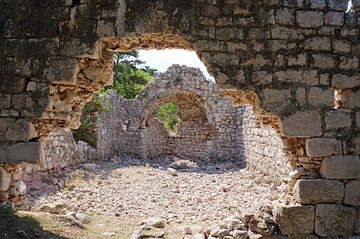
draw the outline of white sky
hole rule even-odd
[[[200,68],[206,78],[214,79],[209,74],[204,64],[200,60],[194,51],[190,51],[179,49],[168,49],[164,50],[139,50],[139,59],[146,62],[145,64],[160,71],[161,72],[165,72],[171,65],[176,64],[183,65]]]

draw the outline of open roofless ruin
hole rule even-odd
[[[45,170],[93,159],[107,159],[110,152],[134,153],[143,159],[167,153],[183,156],[197,156],[215,160],[237,159],[267,174],[276,174],[285,194],[259,220],[248,216],[242,219],[240,231],[247,233],[234,235],[235,228],[226,228],[222,225],[203,236],[210,238],[260,238],[264,237],[299,238],[358,238],[360,233],[360,140],[359,19],[360,1],[328,0],[185,0],[181,1],[165,0],[55,0],[43,1],[1,0],[0,8],[0,200],[21,207],[26,197],[26,177],[38,170]],[[146,94],[130,102],[113,97],[114,108],[100,116],[98,151],[82,143],[65,143],[72,141],[68,128],[77,128],[83,107],[95,93],[112,81],[113,51],[176,48],[195,50],[214,78],[218,86],[198,79],[202,77],[196,70],[173,67],[145,89]],[[180,110],[179,136],[168,136],[153,116],[154,109],[165,102],[175,102]],[[118,121],[108,122],[107,114],[114,114]],[[130,147],[124,142],[137,141]]]

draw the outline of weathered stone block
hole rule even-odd
[[[353,206],[360,206],[360,181],[350,181],[346,183],[345,190],[345,195],[344,204],[350,205]]]
[[[342,56],[340,59],[340,63],[339,67],[343,69],[350,70],[354,70],[358,69],[359,63],[358,58],[356,57],[348,57]]]
[[[332,179],[356,179],[360,178],[360,161],[359,156],[355,155],[339,155],[335,156],[332,156],[325,159],[323,161],[321,165],[320,172],[321,176],[325,178]]]
[[[11,126],[15,121],[15,119],[11,118],[0,118],[0,134],[6,132],[7,128]]]
[[[314,229],[314,219],[315,213],[314,206],[308,205],[307,206],[301,205],[285,205],[281,204],[276,207],[275,212],[275,217],[276,221],[279,225],[281,232],[286,235],[290,235],[303,234],[312,233]]]
[[[345,12],[347,9],[348,5],[348,1],[338,0],[328,0],[331,11],[332,10],[340,11]]]
[[[300,27],[307,28],[315,28],[319,27],[323,25],[324,15],[325,14],[319,11],[298,11],[297,14],[297,21]]]
[[[269,73],[265,71],[258,71],[254,73],[253,73],[252,77],[252,81],[256,83],[257,84],[267,84],[272,82],[272,73]]]
[[[34,163],[42,159],[42,150],[41,146],[39,142],[29,142],[27,143],[19,143],[11,145],[10,144],[9,153],[9,157],[5,162],[15,163],[26,162],[30,162]]]
[[[12,94],[20,93],[24,92],[26,88],[27,80],[18,76],[14,75],[0,75],[0,93],[5,93],[9,94],[14,93]]]
[[[18,95],[13,95],[12,98],[12,105],[14,109],[19,110],[25,108],[27,95],[25,94],[16,94]]]
[[[37,134],[34,126],[32,123],[22,119],[19,119],[14,123],[10,126],[8,128],[4,136],[6,140],[13,141],[26,141],[31,139],[37,136]]]
[[[290,56],[288,59],[288,65],[292,66],[294,65],[298,65],[302,66],[306,65],[307,59],[306,54],[300,54],[296,56]]]
[[[342,154],[342,142],[338,140],[331,138],[312,138],[306,140],[306,151],[308,156],[311,157],[319,157],[330,156],[336,154]]]
[[[337,89],[338,89],[342,90],[356,87],[360,85],[360,83],[359,79],[360,75],[356,75],[350,76],[342,74],[334,74],[332,78],[332,85]]]
[[[304,38],[302,32],[296,29],[294,29],[283,27],[276,27],[271,30],[271,34],[273,39],[296,39],[300,40]]]
[[[264,99],[262,103],[265,105],[275,103],[285,104],[284,103],[288,102],[291,97],[291,94],[290,89],[284,90],[278,90],[268,89],[264,89],[263,93],[264,97]]]
[[[106,36],[114,36],[115,34],[114,24],[111,22],[102,20],[97,22],[97,28],[96,30],[97,36],[101,37]]]
[[[298,180],[294,187],[294,196],[297,202],[303,204],[327,203],[341,203],[343,199],[344,195],[344,184],[335,180],[313,179],[302,179]]]
[[[4,192],[8,190],[11,182],[11,174],[7,172],[4,168],[0,167],[0,192]]]
[[[316,205],[315,228],[315,233],[320,236],[325,237],[339,237],[341,236],[345,237],[350,236],[353,234],[355,218],[356,214],[356,209],[354,208],[344,206],[340,205],[326,204],[320,204]]]
[[[326,8],[326,1],[324,0],[310,0],[310,7],[313,9],[322,9]]]
[[[0,109],[9,109],[11,106],[11,95],[9,94],[0,94]]]
[[[287,8],[277,9],[275,19],[278,24],[291,25],[293,25],[295,23],[295,19],[294,10]]]
[[[312,136],[322,136],[321,118],[320,114],[316,111],[300,111],[283,119],[282,132],[285,136],[311,137]]]
[[[49,81],[58,81],[56,82],[61,83],[63,82],[67,84],[71,84],[71,83],[75,84],[76,76],[78,72],[78,68],[77,61],[76,59],[68,58],[63,58],[59,59],[54,59],[51,61],[51,65],[49,68],[44,71],[44,77]]]
[[[308,95],[308,101],[311,105],[316,106],[321,106],[323,105],[332,107],[333,105],[334,107],[334,90],[332,89],[327,89],[323,90],[322,88],[316,87],[312,87]]]
[[[335,110],[326,112],[325,117],[326,130],[327,129],[335,129],[339,128],[350,127],[351,125],[351,110],[343,109],[337,109]]]
[[[344,12],[334,12],[332,11],[325,14],[324,21],[325,25],[334,26],[342,26],[344,22]]]
[[[352,109],[358,107],[360,107],[360,91],[353,91],[350,89],[346,89],[348,90],[344,90],[341,94],[342,105],[344,108],[348,108]]]
[[[330,51],[331,49],[331,38],[325,37],[312,37],[314,38],[307,39],[304,44],[304,48],[308,50],[319,50]]]
[[[333,48],[335,52],[346,53],[350,52],[351,51],[351,47],[350,43],[344,40],[333,40]]]
[[[211,62],[215,64],[223,66],[230,65],[238,65],[239,63],[239,58],[236,56],[224,54],[217,54],[211,58]]]
[[[317,55],[312,55],[312,56],[314,60],[312,64],[310,65],[313,67],[324,69],[333,69],[335,66],[335,58],[329,55],[325,55],[315,54]]]
[[[244,33],[242,30],[233,28],[221,28],[216,30],[216,39],[219,40],[226,40],[224,41],[237,40],[244,39]]]

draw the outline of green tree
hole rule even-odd
[[[76,141],[82,140],[94,146],[96,145],[95,130],[95,125],[98,114],[99,111],[111,108],[107,94],[108,90],[115,90],[117,94],[127,99],[132,99],[136,97],[146,84],[153,80],[158,73],[157,70],[145,65],[145,62],[138,59],[139,55],[137,51],[131,51],[133,52],[117,53],[114,54],[114,65],[113,70],[114,76],[113,85],[106,87],[93,97],[92,101],[88,102],[84,107],[82,111],[81,124],[80,128],[72,131]]]
[[[114,80],[113,85],[106,89],[111,89],[116,91],[118,95],[122,96],[127,99],[134,99],[145,86],[147,84],[154,79],[158,72],[157,70],[145,65],[145,62],[138,59],[139,55],[137,51],[122,53],[115,53],[114,58],[114,69],[113,67],[114,75]]]
[[[158,109],[155,114],[156,114],[156,116],[159,121],[164,123],[164,126],[168,131],[173,132],[177,132],[177,126],[179,122],[179,117],[177,111],[177,106],[174,104],[169,102],[167,103],[166,103],[160,107]]]

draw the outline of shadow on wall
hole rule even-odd
[[[20,216],[12,209],[8,207],[0,207],[0,239],[17,239],[30,238],[53,239],[67,239],[67,237],[64,237],[45,230],[43,229],[38,221],[33,218],[29,216]]]

